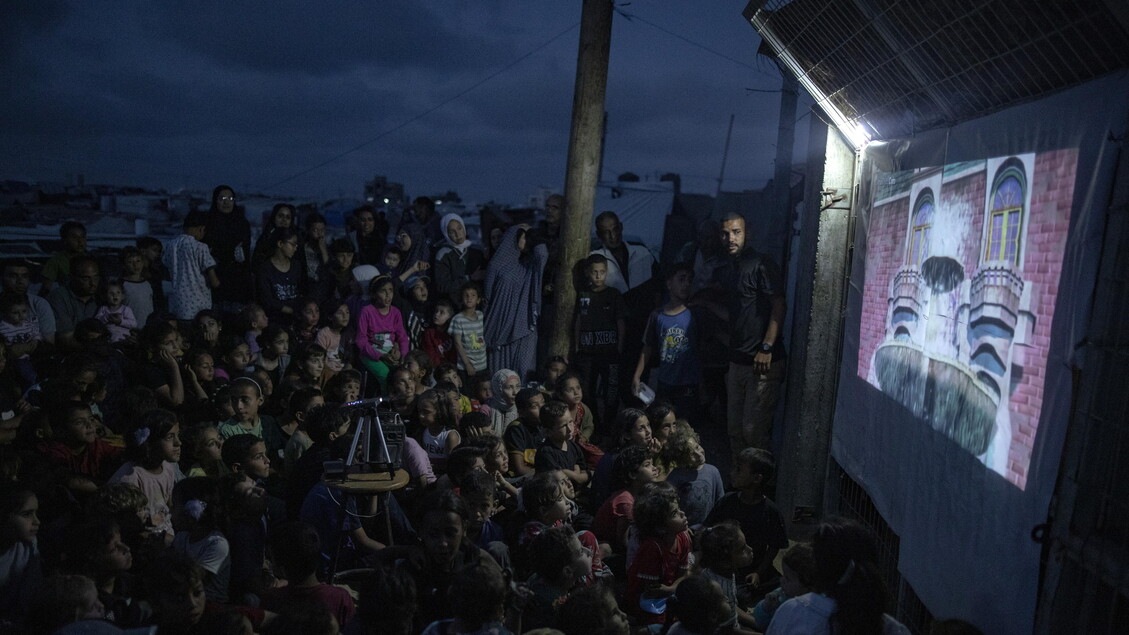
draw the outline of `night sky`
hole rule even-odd
[[[315,197],[360,197],[363,181],[379,173],[404,184],[411,196],[457,190],[467,202],[522,202],[539,186],[563,190],[581,1],[258,2],[105,3],[9,0],[0,9],[0,162],[0,178],[63,182],[67,174],[84,173],[87,183],[202,189],[224,181],[240,190]],[[714,193],[730,114],[736,114],[724,190],[759,188],[772,175],[780,83],[777,68],[756,54],[760,39],[740,15],[746,0],[657,0],[619,3],[614,22],[606,108],[609,118],[604,179],[628,170],[653,179],[665,172],[681,172],[685,191]],[[797,124],[797,150],[806,142],[807,116]],[[802,94],[797,117],[805,115],[809,100]]]

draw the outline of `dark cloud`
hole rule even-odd
[[[0,93],[0,177],[57,180],[67,173],[86,172],[89,180],[130,184],[203,188],[222,180],[243,189],[265,187],[286,180],[279,193],[357,196],[363,180],[379,173],[406,184],[412,194],[456,189],[472,200],[523,201],[534,186],[563,187],[578,35],[579,3],[446,2],[310,3],[165,3],[143,6],[45,1],[5,3],[0,11],[0,76],[12,89]],[[657,0],[624,8],[748,64],[743,67],[641,23],[616,16],[606,109],[609,114],[606,165],[643,174],[673,171],[704,175],[718,170],[729,114],[737,113],[728,172],[736,179],[768,178],[777,121],[775,95],[748,96],[744,87],[778,88],[779,80],[755,61],[756,35],[740,18],[741,0],[712,3],[708,8],[675,0]],[[338,155],[334,162],[297,178],[287,178]]]

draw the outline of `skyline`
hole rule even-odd
[[[411,197],[454,189],[468,202],[522,202],[537,187],[563,190],[581,2],[513,6],[497,1],[450,7],[438,2],[346,6],[330,13],[299,4],[240,6],[92,6],[56,1],[7,3],[3,9],[0,71],[15,89],[2,95],[0,171],[4,178],[56,181],[80,172],[88,182],[198,190],[226,182],[240,191],[325,198],[360,197],[364,181],[378,174],[403,184]],[[681,173],[684,191],[714,193],[730,114],[736,116],[723,190],[759,189],[772,176],[781,76],[769,60],[755,56],[760,37],[740,16],[744,1],[715,0],[704,9],[666,0],[619,4],[614,19],[606,106],[608,122],[603,179],[630,171],[645,177],[666,172]],[[795,148],[805,148],[809,97],[801,92]]]

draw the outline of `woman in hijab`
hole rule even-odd
[[[542,275],[548,254],[545,244],[533,246],[525,238],[530,226],[523,224],[508,229],[488,266],[485,283],[486,298],[489,303],[485,315],[485,335],[488,348],[488,362],[490,368],[500,369],[504,368],[513,369],[523,381],[536,372],[537,327],[540,311]]]
[[[430,251],[423,228],[418,225],[411,224],[399,229],[394,244],[401,252],[399,265],[392,272],[392,276],[402,282],[406,281],[411,275],[425,271],[430,268]]]
[[[249,264],[251,253],[251,230],[242,207],[237,206],[234,190],[230,186],[220,185],[213,190],[211,206],[207,215],[205,235],[203,241],[209,248],[216,263],[216,270],[221,285],[214,290],[214,308],[229,316],[238,315],[244,305],[252,295],[251,270]]]
[[[486,261],[484,252],[468,240],[464,222],[458,214],[450,213],[441,218],[440,228],[445,241],[439,248],[434,256],[433,273],[435,289],[438,294],[449,297],[454,300],[462,285],[469,281],[481,282],[485,276]]]

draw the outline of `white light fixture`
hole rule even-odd
[[[751,24],[771,47],[780,61],[792,72],[803,87],[815,100],[829,117],[840,132],[856,150],[860,150],[870,142],[873,137],[861,121],[849,119],[811,79],[774,33],[772,29],[762,17],[762,11],[758,10],[750,20]]]

